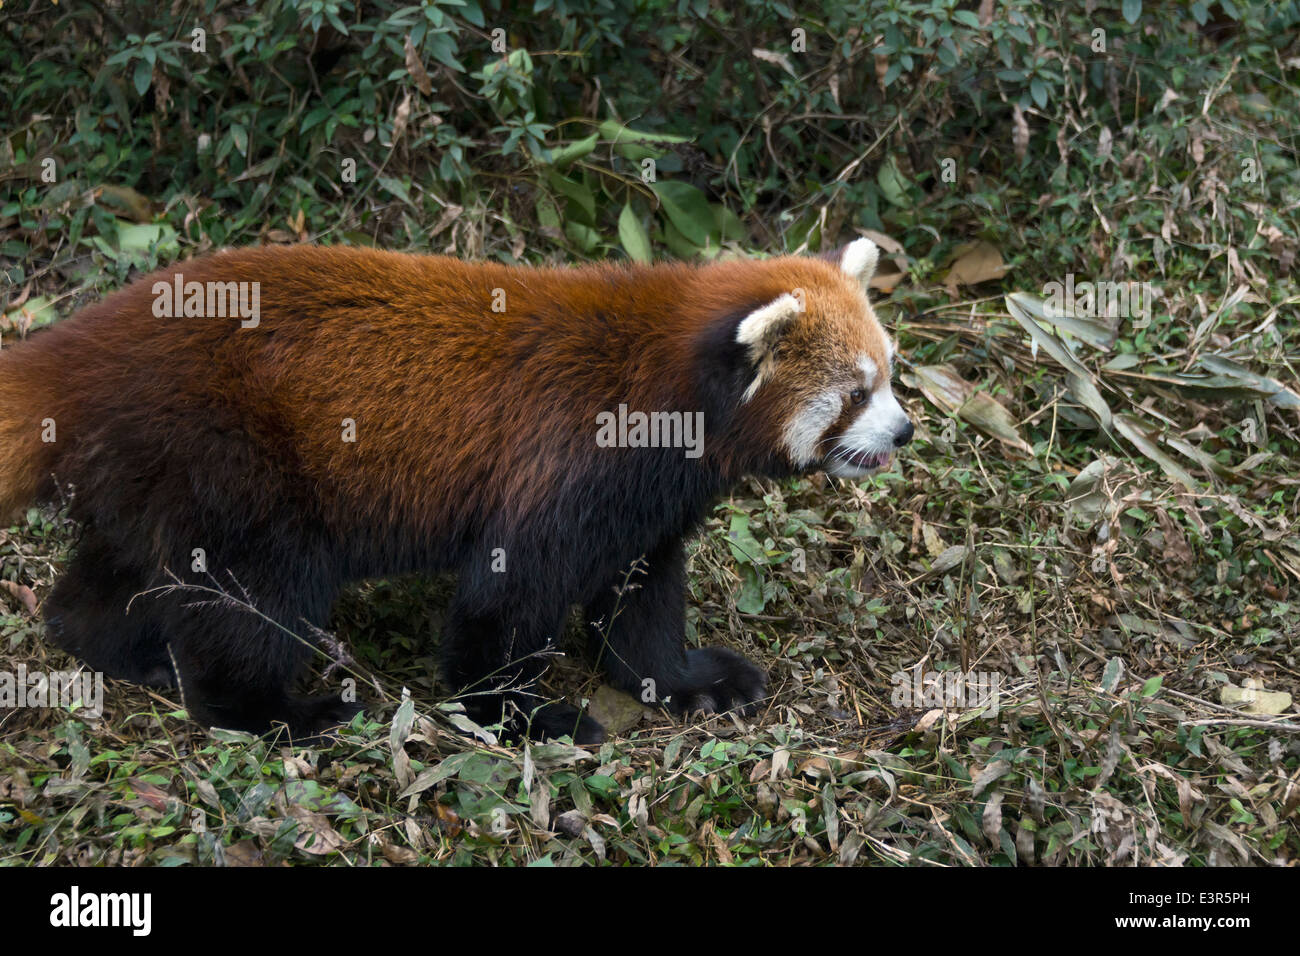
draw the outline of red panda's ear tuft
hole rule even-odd
[[[737,326],[736,341],[746,348],[749,359],[755,363],[760,362],[763,356],[774,348],[786,328],[802,310],[801,302],[792,294],[786,293],[748,314]]]
[[[840,261],[842,271],[854,278],[866,289],[875,274],[880,253],[878,247],[870,238],[862,237],[846,246]]]
[[[803,310],[801,300],[788,292],[763,306],[751,312],[742,319],[737,327],[735,341],[744,348],[754,374],[743,394],[743,401],[748,402],[754,395],[762,383],[771,376],[775,368],[777,346],[786,329]]]
[[[869,283],[875,274],[879,258],[879,248],[870,238],[862,237],[840,248],[819,253],[818,257],[840,266],[842,272],[858,281],[865,291],[869,288]]]

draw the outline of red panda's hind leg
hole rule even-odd
[[[209,558],[215,566],[210,573],[186,573],[180,585],[137,600],[132,610],[150,615],[166,638],[169,655],[175,662],[182,698],[191,718],[206,725],[263,734],[285,723],[295,739],[315,738],[329,728],[349,721],[362,707],[344,699],[343,691],[304,697],[295,692],[313,654],[312,629],[325,627],[339,586],[320,541],[297,533],[290,515],[280,524],[239,536],[243,546],[222,559],[220,545]],[[229,542],[236,534],[208,539]]]
[[[289,635],[279,626],[281,615],[272,607],[274,624],[245,609],[210,605],[186,610],[169,601],[172,606],[165,614],[166,625],[172,634],[171,649],[175,656],[183,699],[191,718],[205,725],[264,734],[283,722],[295,739],[312,739],[330,727],[350,721],[362,708],[336,692],[303,697],[292,690],[304,673],[311,649],[296,635]],[[286,625],[290,614],[282,614]],[[264,614],[268,603],[258,610]]]
[[[109,677],[157,687],[175,686],[175,675],[158,622],[148,611],[149,573],[130,564],[91,528],[83,533],[74,557],[43,606],[49,642],[70,653],[92,669]]]

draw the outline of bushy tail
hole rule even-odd
[[[58,370],[47,342],[48,333],[31,342],[24,342],[0,349],[0,523],[8,522],[19,509],[31,503],[50,476],[59,452],[59,427],[60,383]]]

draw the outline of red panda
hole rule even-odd
[[[459,583],[441,638],[445,675],[473,716],[538,738],[568,734],[581,743],[601,740],[601,725],[562,702],[541,703],[534,684],[573,604],[583,607],[592,648],[613,685],[679,713],[750,708],[766,694],[765,673],[730,649],[684,647],[684,544],[718,496],[745,475],[782,476],[818,469],[851,479],[866,476],[912,437],[912,426],[890,390],[892,348],[865,295],[879,251],[860,238],[830,261],[798,257],[712,263],[531,268],[351,248],[273,247],[226,251],[183,262],[144,278],[0,354],[0,517],[35,499],[65,494],[81,531],[74,558],[43,605],[49,640],[111,677],[177,687],[193,720],[263,733],[278,721],[307,736],[350,718],[358,708],[332,695],[304,696],[296,689],[310,649],[296,636],[324,627],[341,586],[368,577],[454,568]],[[168,582],[223,589],[240,602],[204,601]]]

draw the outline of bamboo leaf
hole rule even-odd
[[[1212,372],[1235,381],[1263,395],[1276,406],[1291,409],[1300,408],[1300,395],[1276,380],[1253,372],[1238,363],[1219,355],[1207,354],[1200,357],[1200,364]]]
[[[1175,461],[1158,447],[1156,439],[1148,433],[1146,426],[1131,415],[1119,415],[1114,418],[1114,428],[1144,455],[1161,466],[1168,476],[1184,485],[1189,490],[1199,489],[1199,484]]]
[[[1021,304],[1022,293],[1011,293],[1004,297],[1009,313],[1030,335],[1031,339],[1067,370],[1067,383],[1072,393],[1094,416],[1103,429],[1109,432],[1112,422],[1111,410],[1097,388],[1092,373],[1079,363],[1060,340],[1037,324]]]
[[[1010,294],[1024,311],[1036,320],[1050,324],[1101,351],[1109,351],[1113,346],[1117,337],[1117,330],[1108,324],[1091,316],[1080,316],[1072,312],[1059,312],[1047,309],[1047,303],[1040,298],[1023,292],[1016,292]]]
[[[986,392],[977,391],[958,409],[958,416],[974,425],[981,430],[1004,443],[1027,453],[1032,453],[1032,449],[1023,439],[1017,430],[1015,420],[1009,411],[994,398]]]

